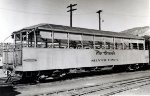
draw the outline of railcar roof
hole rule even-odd
[[[74,33],[88,34],[93,35],[99,35],[104,36],[115,37],[124,38],[139,39],[144,39],[144,38],[137,36],[129,34],[123,33],[114,32],[108,31],[103,31],[92,29],[85,28],[75,27],[71,27],[62,25],[48,24],[37,24],[39,25],[29,26],[31,27],[26,27],[18,31],[12,32],[15,33],[29,31],[29,30],[37,28],[39,30],[55,31],[63,32]]]

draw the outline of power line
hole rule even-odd
[[[143,18],[144,17],[148,17],[149,19],[150,16],[146,15],[148,16],[144,15],[134,15],[130,14],[129,16],[129,14],[125,14],[121,13],[122,14],[118,13],[113,13],[105,12],[104,16],[105,15],[115,15],[122,16],[135,17],[139,17]]]
[[[7,11],[20,13],[29,14],[33,14],[46,15],[65,15],[63,16],[67,15],[62,13],[61,14],[59,13],[53,14],[55,13],[49,13],[35,12],[31,12],[19,10],[10,9],[4,8],[0,8],[0,10],[4,10]],[[132,17],[139,18],[150,18],[150,16],[142,15],[133,15],[129,14],[131,15],[127,14],[113,13],[106,12],[102,15],[108,15],[112,16],[110,15],[124,16]],[[93,11],[89,11],[91,12],[83,13],[77,13],[73,15],[93,15],[96,13]],[[56,12],[58,12],[57,9]]]
[[[16,10],[12,9],[0,8],[0,10],[3,10],[13,12],[20,13],[29,14],[33,14],[46,15],[67,15],[65,14],[61,14],[59,13],[60,14],[55,13],[57,14],[51,13],[53,14],[48,13],[44,13],[36,12],[30,12],[26,11]]]

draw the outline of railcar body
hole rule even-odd
[[[51,24],[39,24],[39,25],[28,27],[15,32],[13,32],[12,36],[14,40],[14,44],[12,48],[5,46],[3,53],[4,58],[3,61],[5,68],[12,67],[17,74],[21,74],[25,77],[36,77],[45,76],[49,77],[71,72],[72,69],[92,70],[101,69],[102,67],[109,66],[120,66],[124,65],[130,70],[134,69],[138,69],[139,67],[149,63],[149,51],[145,49],[148,46],[145,46],[145,39],[141,37],[130,35],[124,33],[120,33],[104,31],[89,29],[73,27],[64,26]]]

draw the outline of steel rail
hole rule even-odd
[[[135,88],[146,85],[150,84],[150,76],[143,76],[145,77],[141,77],[129,79],[118,81],[106,83],[94,85],[88,86],[79,87],[79,88],[66,89],[52,92],[38,94],[33,96],[47,96],[51,95],[50,96],[56,95],[69,96],[67,95],[72,96],[77,96],[86,95],[98,92],[102,92],[101,96],[102,95],[103,96],[107,96],[115,94],[121,92],[129,90]],[[109,90],[109,92],[104,92],[104,93],[101,91],[107,91],[105,90]],[[115,88],[116,88],[118,89],[116,90],[110,91]],[[134,85],[136,86],[133,86]]]

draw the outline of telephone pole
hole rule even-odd
[[[102,10],[99,10],[95,13],[98,13],[99,17],[99,29],[101,32],[101,14]]]
[[[74,9],[72,8],[78,4],[71,4],[68,6],[66,7],[71,9],[66,12],[70,12],[70,27],[72,27],[72,12],[78,9]]]

